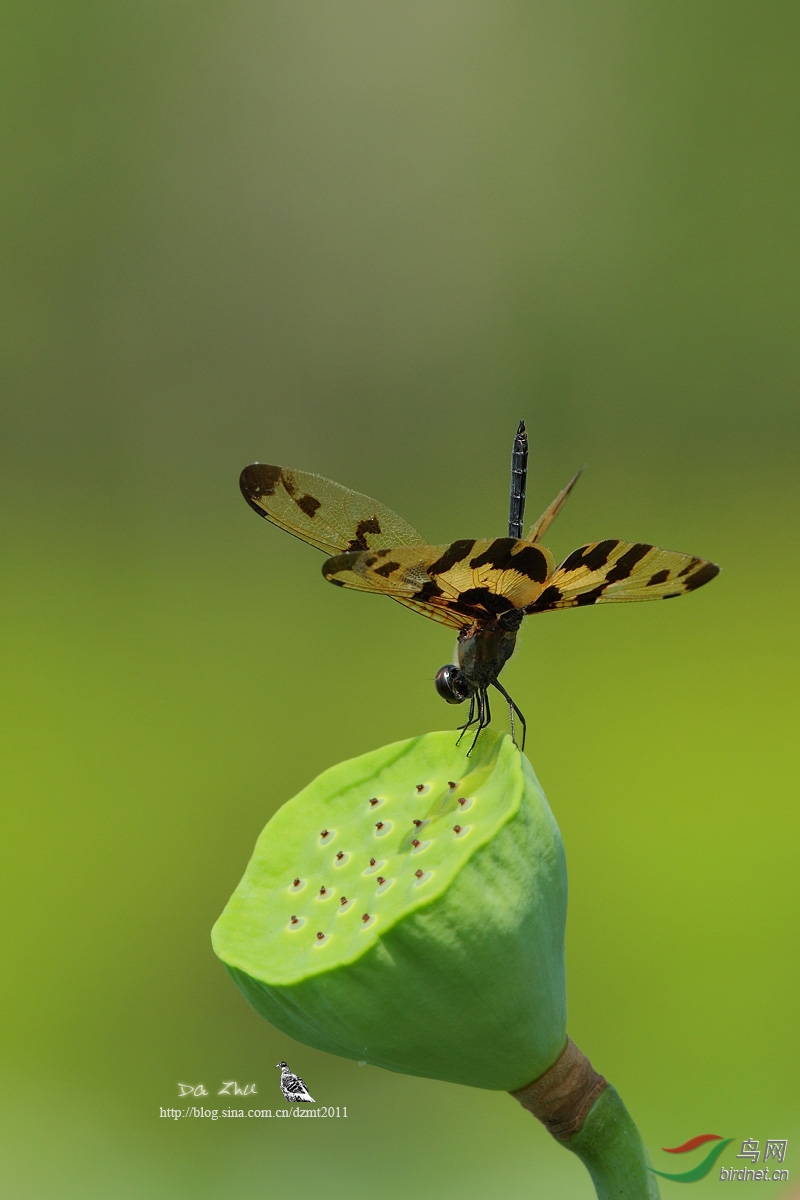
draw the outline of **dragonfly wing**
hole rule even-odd
[[[357,551],[395,546],[423,545],[426,540],[414,528],[386,506],[371,498],[318,475],[275,465],[255,463],[245,468],[240,475],[240,487],[245,500],[258,514],[279,527],[330,555],[345,551]]]
[[[598,603],[623,602],[673,598],[694,590],[713,579],[721,570],[716,564],[691,555],[662,550],[647,543],[630,543],[612,539],[586,545],[572,552],[547,580],[546,585],[536,599],[526,607],[526,612],[533,613]]]
[[[433,619],[455,627],[463,627],[498,618],[513,610],[524,611],[540,592],[553,568],[552,555],[542,547],[512,537],[489,540],[462,540],[443,546],[394,547],[374,551],[339,554],[323,564],[323,575],[332,583],[353,589],[389,595]]]
[[[558,494],[530,529],[526,541],[537,542],[542,538],[557,515],[586,466],[584,465],[576,473],[569,482]]]

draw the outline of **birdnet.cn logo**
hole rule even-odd
[[[748,1138],[742,1140],[740,1150],[735,1158],[749,1160],[751,1166],[719,1166],[719,1181],[788,1181],[790,1172],[785,1167],[767,1164],[783,1164],[786,1158],[787,1140],[770,1138],[764,1141],[762,1159],[759,1139]],[[681,1172],[670,1172],[649,1168],[656,1175],[679,1183],[692,1183],[704,1178],[709,1174],[726,1148],[734,1142],[733,1138],[724,1139],[717,1134],[702,1134],[694,1137],[676,1147],[662,1149],[669,1154],[686,1154],[710,1142],[716,1143],[693,1167]],[[764,1165],[758,1166],[759,1160]]]

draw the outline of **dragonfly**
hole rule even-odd
[[[588,543],[571,552],[559,565],[541,542],[584,469],[580,468],[522,537],[527,479],[528,440],[523,420],[519,423],[512,449],[508,536],[491,539],[462,539],[434,546],[400,516],[376,500],[316,474],[271,464],[253,463],[241,471],[240,488],[247,503],[260,516],[327,554],[321,573],[332,585],[380,594],[457,631],[455,660],[439,669],[434,680],[437,693],[451,705],[471,702],[459,739],[474,728],[470,752],[491,720],[489,688],[497,690],[508,705],[512,739],[523,750],[527,728],[524,715],[498,678],[513,652],[524,616],[603,603],[669,599],[697,590],[720,573],[717,564],[695,556],[661,549],[651,544],[610,539]],[[522,727],[521,743],[517,742],[515,717]]]

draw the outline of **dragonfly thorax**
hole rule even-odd
[[[438,671],[435,678],[435,685],[439,695],[449,703],[458,704],[472,697],[476,692],[483,691],[495,682],[504,665],[513,652],[516,638],[516,630],[482,629],[460,637],[457,646],[457,664],[447,664]]]
[[[474,690],[484,689],[494,683],[505,664],[511,656],[515,646],[517,631],[502,629],[483,629],[465,637],[460,637],[457,644],[457,652],[458,666]]]

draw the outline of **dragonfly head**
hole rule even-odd
[[[438,670],[435,677],[435,687],[440,696],[450,704],[460,704],[472,696],[474,689],[461,669],[453,664],[447,664]]]

